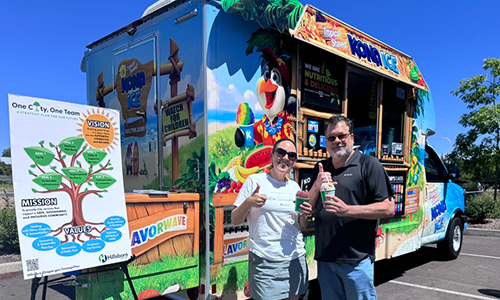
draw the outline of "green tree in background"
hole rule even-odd
[[[500,168],[500,103],[496,102],[500,100],[500,59],[496,58],[486,58],[483,63],[483,69],[488,73],[483,75],[479,75],[461,80],[459,88],[452,90],[452,94],[459,97],[467,106],[470,111],[462,115],[459,123],[469,130],[465,133],[461,133],[457,137],[452,155],[455,159],[462,160],[464,169],[470,175],[478,175],[479,180],[481,174],[488,173],[484,171],[491,167],[495,178],[490,178],[490,182],[494,183],[494,198],[496,202]]]
[[[11,148],[9,147],[8,149],[4,149],[2,153],[2,157],[11,157]]]
[[[8,176],[12,174],[12,169],[11,165],[7,165],[6,163],[0,161],[0,175],[4,175]]]

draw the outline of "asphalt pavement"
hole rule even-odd
[[[0,300],[21,299],[29,299],[32,292],[32,286],[37,288],[36,299],[42,299],[43,285],[33,284],[31,280],[24,280],[23,278],[21,261],[0,264]],[[57,276],[50,276],[46,291],[46,299],[55,300],[70,300],[75,299],[75,291],[74,287],[69,285],[73,279],[55,275]],[[427,291],[437,288],[431,286],[427,287],[423,285],[405,282],[401,282],[397,279],[401,274],[397,271],[393,273],[378,272],[376,267],[377,292],[384,285],[383,289],[386,289],[386,282],[399,285],[401,290],[421,289]],[[500,230],[475,229],[469,228],[465,231],[465,235],[500,238]],[[418,262],[408,265],[402,265],[397,262],[398,258],[377,262],[381,270],[380,264],[389,266],[387,269],[397,269],[400,267],[411,269],[418,266]],[[421,250],[417,256],[413,258],[418,260],[421,255],[425,257],[434,254],[432,248],[426,248]],[[500,299],[500,291],[493,290],[493,295],[495,298],[475,298],[478,299]],[[471,254],[464,253],[464,248],[460,256],[475,256]],[[399,266],[396,267],[388,265],[395,263]],[[403,297],[398,299],[410,299],[410,298]],[[462,299],[472,299],[466,297]],[[381,299],[389,299],[385,298],[378,297]],[[412,300],[417,298],[411,297]],[[487,294],[487,290],[483,291]],[[403,260],[408,262],[408,259]]]

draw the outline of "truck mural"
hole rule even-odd
[[[412,58],[309,5],[304,6],[297,1],[237,1],[205,2],[176,0],[157,2],[138,20],[102,39],[90,44],[85,55],[88,101],[91,106],[115,108],[121,110],[123,170],[132,252],[137,257],[128,267],[140,299],[171,293],[192,299],[201,296],[248,298],[247,258],[248,224],[233,225],[230,218],[233,204],[242,185],[251,173],[268,172],[272,145],[283,136],[297,141],[299,158],[295,170],[288,175],[305,189],[309,185],[312,168],[317,161],[328,157],[323,123],[334,114],[344,114],[355,121],[355,144],[360,151],[378,158],[387,170],[395,191],[396,210],[393,218],[380,220],[375,257],[382,259],[409,253],[428,243],[436,243],[452,259],[460,253],[462,232],[467,225],[461,189],[449,180],[454,178],[426,141],[434,129],[434,107],[428,85]],[[91,289],[77,288],[77,299],[118,297],[131,300],[134,296],[121,274],[110,272],[79,278],[93,283]],[[310,279],[316,278],[316,264],[314,260],[314,219],[310,218],[305,237]]]

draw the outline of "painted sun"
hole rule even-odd
[[[83,118],[78,118],[82,123],[77,123],[80,127],[76,130],[80,132],[79,136],[85,138],[85,142],[89,147],[100,149],[104,151],[110,152],[115,149],[114,146],[119,147],[118,143],[119,139],[119,132],[117,132],[117,122],[114,122],[113,117],[109,117],[109,113],[107,113],[103,110],[91,108],[93,109],[87,111],[87,113],[83,113]]]

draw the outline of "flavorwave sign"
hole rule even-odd
[[[223,249],[224,257],[236,255],[246,253],[248,252],[247,246],[248,240],[248,238],[243,238],[241,239],[237,239],[225,240]]]
[[[168,232],[179,231],[187,229],[188,217],[185,215],[174,215],[161,220],[153,224],[138,229],[131,232],[131,247],[134,248],[145,244],[150,240],[154,239],[159,236],[163,235]]]

